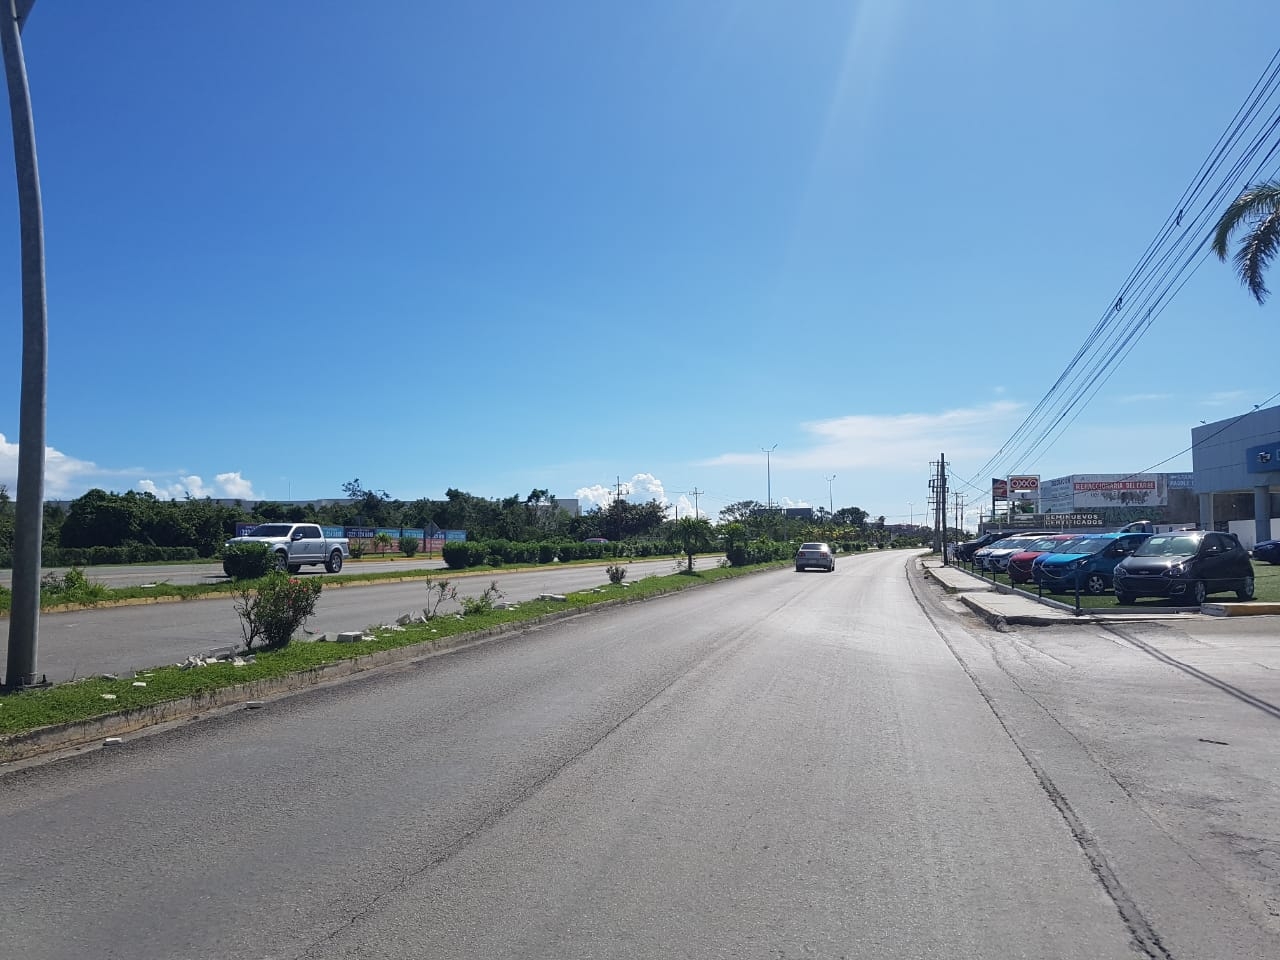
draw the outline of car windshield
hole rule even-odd
[[[1154,536],[1146,540],[1135,553],[1136,556],[1189,556],[1196,553],[1200,543],[1200,537],[1182,535],[1170,535],[1166,536]]]
[[[1109,538],[1084,537],[1067,542],[1059,547],[1055,552],[1063,554],[1095,554],[1105,549],[1115,541]]]
[[[292,528],[292,525],[286,524],[272,524],[268,523],[259,525],[250,531],[249,535],[257,537],[281,537],[288,536]]]
[[[1066,542],[1050,538],[1041,538],[1027,545],[1024,549],[1029,552],[1056,552]]]

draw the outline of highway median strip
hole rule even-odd
[[[370,638],[346,642],[317,642],[315,637],[298,638],[282,649],[246,654],[239,661],[220,661],[199,666],[173,665],[144,670],[127,677],[100,676],[0,696],[0,763],[88,741],[109,732],[114,734],[283,690],[313,685],[337,674],[332,666],[367,661],[395,650],[406,650],[405,659],[587,609],[601,604],[637,601],[725,579],[779,568],[779,563],[734,568],[728,567],[650,577],[617,585],[610,584],[565,595],[505,605],[467,615],[447,613],[419,622],[376,626],[361,633]],[[290,677],[306,677],[303,683],[271,685]],[[156,709],[180,701],[181,709]],[[105,720],[120,718],[114,727]]]

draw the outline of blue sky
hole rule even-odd
[[[441,497],[449,486],[486,496],[524,495],[536,487],[598,503],[617,480],[688,509],[695,488],[704,513],[743,499],[860,507],[894,520],[921,517],[931,461],[944,452],[961,478],[974,478],[1049,387],[1108,305],[1276,50],[1269,2],[825,2],[475,3],[396,2],[40,3],[24,31],[45,200],[50,314],[47,497],[73,497],[91,488],[292,499],[334,497],[351,477],[403,499]],[[1258,307],[1223,263],[1208,260],[1053,447],[1009,468],[1044,475],[1141,470],[1189,446],[1191,426],[1241,413],[1274,392],[1273,363],[1262,376],[1255,347],[1276,342],[1277,303]],[[6,148],[0,211],[0,481],[15,486],[21,340],[16,201]],[[1190,469],[1189,453],[1161,469]]]

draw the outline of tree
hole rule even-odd
[[[720,510],[719,516],[722,521],[728,523],[745,522],[764,509],[764,505],[755,500],[744,500],[729,504]]]
[[[1213,235],[1212,248],[1222,262],[1226,260],[1231,237],[1242,225],[1246,226],[1233,259],[1241,281],[1261,305],[1269,294],[1264,281],[1264,272],[1280,250],[1280,179],[1248,186],[1226,209],[1219,220]]]
[[[695,553],[709,551],[714,543],[714,535],[710,521],[705,518],[684,517],[672,524],[670,538],[687,557],[687,572],[692,573]]]

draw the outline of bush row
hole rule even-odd
[[[149,563],[169,561],[195,561],[200,558],[196,547],[163,547],[147,544],[127,543],[116,547],[96,546],[92,547],[58,548],[45,547],[42,553],[42,565],[48,567],[78,567],[109,564]],[[0,566],[11,566],[11,558],[0,557]]]
[[[557,560],[564,562],[579,560],[659,556],[665,556],[672,552],[670,545],[659,541],[637,541],[598,543],[562,541],[532,543],[496,539],[480,541],[447,541],[442,548],[442,557],[450,569],[461,569],[486,565],[499,566],[509,563],[549,563]]]
[[[790,559],[795,553],[795,545],[785,542],[781,542],[766,538],[762,538],[742,543],[731,543],[725,551],[730,566],[744,566],[781,560]]]

